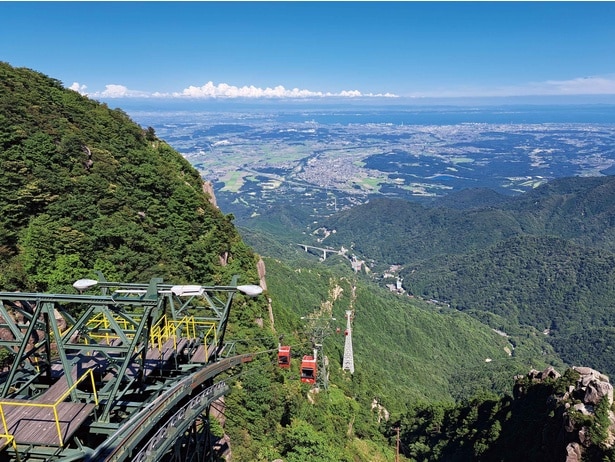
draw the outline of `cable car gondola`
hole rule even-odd
[[[313,356],[305,355],[302,360],[301,367],[301,382],[313,384],[316,382],[317,374],[317,369],[316,360]]]
[[[291,361],[290,346],[279,346],[278,355],[278,364],[280,368],[282,368],[289,369],[291,365]]]

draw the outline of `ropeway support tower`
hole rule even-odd
[[[352,374],[354,374],[354,361],[353,357],[352,336],[352,326],[351,328],[352,311],[348,310],[344,313],[346,313],[347,325],[345,333],[346,334],[344,351],[343,362],[343,370],[348,371]]]

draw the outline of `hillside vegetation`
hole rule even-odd
[[[615,309],[611,301],[615,298],[615,177],[569,178],[553,181],[521,196],[502,199],[499,204],[483,207],[480,195],[466,193],[446,199],[447,208],[437,204],[431,207],[382,198],[373,200],[368,204],[343,212],[327,221],[326,227],[336,231],[325,241],[332,246],[352,245],[355,252],[378,268],[400,263],[404,288],[410,293],[426,299],[435,299],[472,315],[496,329],[508,332],[520,326],[531,326],[544,334],[546,338],[568,364],[583,364],[613,374],[615,370],[610,360],[612,328],[615,324]]]
[[[0,220],[0,286],[5,290],[66,290],[72,282],[93,269],[101,270],[109,280],[146,280],[155,275],[180,283],[192,280],[226,282],[234,272],[253,271],[247,278],[254,278],[254,256],[241,240],[232,223],[232,219],[211,206],[202,189],[202,181],[195,169],[165,142],[158,140],[151,129],[143,130],[119,109],[111,109],[63,87],[58,81],[27,69],[16,69],[4,63],[0,63]]]
[[[352,274],[326,268],[321,265],[308,264],[299,269],[293,269],[276,260],[266,259],[270,289],[275,296],[272,301],[275,313],[295,314],[287,319],[306,316],[325,307],[336,320],[335,325],[340,328],[340,333],[328,337],[326,345],[333,365],[331,370],[341,369],[344,342],[345,310],[354,310],[353,332],[356,373],[352,381],[354,385],[368,377],[378,378],[365,381],[373,397],[379,397],[391,409],[400,409],[409,402],[466,398],[478,391],[491,390],[503,393],[510,391],[511,379],[515,374],[525,372],[535,364],[562,364],[554,354],[543,351],[546,346],[531,330],[516,332],[515,337],[503,337],[472,317],[447,307],[393,294],[373,284],[359,280]],[[310,333],[307,323],[286,325],[276,322],[277,333],[298,332],[305,336]]]

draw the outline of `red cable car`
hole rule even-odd
[[[317,368],[316,359],[312,356],[305,355],[302,360],[301,367],[301,382],[313,384],[316,382],[317,374]]]
[[[291,361],[290,346],[279,346],[278,357],[278,363],[279,367],[287,369],[289,369],[291,365]]]

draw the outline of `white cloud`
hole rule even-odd
[[[151,95],[146,92],[128,89],[126,86],[114,84],[108,84],[103,92],[93,95],[96,96],[111,98],[138,97],[148,97]]]
[[[338,93],[315,91],[297,88],[287,89],[283,86],[279,85],[273,88],[268,87],[263,89],[255,86],[248,86],[238,87],[224,83],[214,84],[211,80],[204,85],[199,87],[195,86],[190,86],[182,91],[173,93],[169,96],[177,97],[200,98],[313,98],[336,97],[370,97],[379,96],[394,97],[395,95],[390,93],[384,94],[363,94],[357,90],[345,90]]]
[[[358,97],[362,96],[361,92],[360,92],[356,90],[353,90],[349,91],[342,91],[340,94],[340,96],[349,97]]]
[[[101,91],[91,92],[86,91],[87,87],[86,85],[82,85],[75,81],[69,88],[89,97],[95,98],[99,97],[106,98],[146,97],[150,97],[153,95],[146,92],[135,90],[130,90],[125,85],[112,84],[105,85],[105,90]]]
[[[106,85],[106,89],[101,93],[101,96],[114,98],[119,97],[126,97],[129,93],[128,88],[122,85],[110,84]]]
[[[615,76],[592,76],[565,80],[551,80],[508,86],[492,86],[447,88],[442,90],[434,90],[426,92],[417,92],[410,96],[421,97],[486,97],[529,96],[559,96],[586,95],[615,95]]]
[[[82,85],[77,82],[73,82],[73,84],[68,88],[75,91],[83,95],[85,95],[87,86],[86,85]]]
[[[358,90],[345,90],[338,92],[326,92],[295,88],[288,89],[281,85],[263,88],[250,85],[240,87],[224,83],[215,84],[210,81],[200,87],[192,85],[180,91],[168,93],[162,92],[147,92],[130,89],[123,85],[113,84],[106,85],[104,90],[100,92],[86,92],[87,86],[74,82],[69,88],[91,97],[112,98],[128,98],[132,97],[149,98],[179,98],[224,99],[243,98],[256,99],[261,98],[276,99],[333,98],[398,98],[398,95],[390,92],[382,93],[364,93]],[[478,86],[450,87],[421,92],[415,92],[406,96],[419,97],[488,97],[511,96],[569,95],[615,95],[615,76],[595,76],[562,80],[550,80],[510,86]]]
[[[595,76],[593,77],[586,77],[560,81],[553,80],[545,82],[546,88],[550,88],[556,94],[570,95],[581,94],[593,95],[600,94],[615,94],[615,77],[601,77]]]
[[[398,96],[392,93],[377,94],[369,93],[364,94],[357,90],[345,90],[337,93],[314,91],[299,88],[287,89],[281,85],[273,87],[261,88],[252,85],[239,87],[224,83],[216,84],[209,80],[204,86],[190,86],[179,92],[166,93],[162,92],[155,92],[151,93],[128,89],[125,85],[111,84],[106,85],[104,91],[89,93],[85,91],[87,87],[76,82],[72,84],[69,88],[91,97],[114,98],[138,97],[153,98],[219,98],[223,99],[242,98],[281,98],[315,98],[338,97],[346,98],[365,97],[383,97],[392,98]]]

